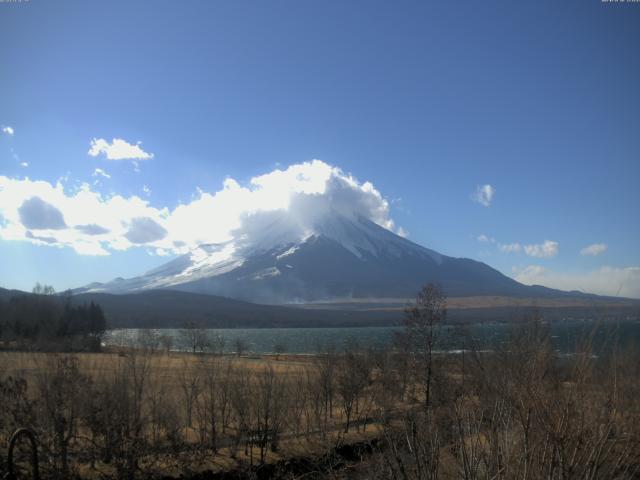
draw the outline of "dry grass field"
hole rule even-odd
[[[138,412],[128,412],[125,419],[103,418],[103,424],[113,420],[114,432],[124,427],[147,451],[138,453],[133,469],[146,475],[172,475],[177,477],[186,472],[231,470],[259,463],[270,463],[293,457],[310,457],[320,455],[339,444],[358,442],[377,437],[380,431],[370,420],[363,422],[364,416],[371,413],[369,404],[350,419],[352,426],[345,432],[346,415],[339,402],[323,408],[324,420],[311,413],[308,394],[318,369],[317,358],[309,356],[281,355],[277,356],[222,356],[135,350],[129,349],[116,352],[65,354],[22,352],[0,352],[0,374],[3,379],[22,379],[27,385],[23,398],[13,398],[31,409],[27,423],[38,424],[40,431],[50,422],[38,416],[58,416],[61,424],[76,423],[65,450],[65,466],[61,462],[57,439],[38,435],[48,463],[41,465],[59,476],[73,474],[85,478],[122,478],[130,476],[127,467],[103,458],[105,449],[97,446],[99,435],[109,428],[93,428],[90,418],[101,403],[117,401],[115,409],[139,408]],[[5,441],[11,431],[8,425],[18,426],[16,419],[7,418],[2,433]],[[72,399],[64,400],[54,393],[51,405],[46,397],[55,387]],[[119,387],[126,392],[119,398],[114,398],[113,393]],[[101,397],[105,387],[113,391]],[[130,438],[118,438],[120,442],[132,442]],[[218,436],[213,446],[212,435]]]
[[[635,479],[640,472],[640,356],[636,350],[613,348],[606,353],[595,351],[587,337],[572,355],[558,355],[553,349],[548,329],[535,320],[514,330],[509,340],[494,350],[467,351],[465,355],[439,354],[434,348],[438,325],[418,322],[409,325],[393,350],[361,349],[354,345],[313,355],[246,356],[170,353],[155,348],[119,349],[97,353],[0,352],[0,445],[4,445],[16,427],[25,426],[37,433],[42,471],[46,478],[181,478],[227,472],[234,478],[259,478],[500,479]],[[19,465],[28,471],[23,455]],[[354,446],[368,444],[364,451]]]

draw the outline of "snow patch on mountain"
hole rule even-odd
[[[438,253],[420,246],[361,216],[347,215],[333,211],[315,217],[313,223],[293,219],[284,212],[262,215],[247,222],[240,235],[226,242],[202,245],[171,261],[136,278],[89,285],[80,291],[120,293],[160,288],[186,288],[200,281],[234,282],[248,280],[255,282],[266,282],[286,274],[288,280],[304,285],[305,281],[290,276],[298,273],[300,258],[306,258],[305,262],[320,265],[326,264],[329,259],[315,258],[320,254],[317,245],[324,245],[328,242],[352,257],[355,262],[388,262],[399,261],[410,257],[440,265],[444,257]]]
[[[296,246],[293,246],[284,252],[275,256],[279,260],[293,254],[299,249],[299,245],[294,245]]]

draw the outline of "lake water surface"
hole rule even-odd
[[[283,345],[287,353],[300,354],[314,354],[330,346],[334,346],[339,349],[349,342],[356,342],[363,347],[382,347],[391,343],[399,327],[357,327],[355,328],[294,328],[234,329],[207,329],[207,335],[213,344],[215,339],[222,339],[225,353],[234,353],[236,339],[241,339],[248,347],[248,352],[259,354],[273,353],[276,345]],[[608,323],[597,323],[590,321],[564,321],[553,323],[549,325],[554,347],[560,353],[571,353],[585,336],[593,332],[594,342],[597,349],[606,348],[616,338],[622,346],[634,343],[640,346],[640,321]],[[472,345],[476,348],[489,349],[494,348],[507,340],[516,327],[512,324],[484,323],[461,327],[451,326],[444,327],[439,346],[441,350],[451,351],[469,349]],[[108,331],[103,341],[108,346],[137,346],[144,337],[164,335],[172,337],[172,350],[184,351],[189,349],[181,329],[148,330],[144,329],[118,329]]]

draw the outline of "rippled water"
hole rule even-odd
[[[246,351],[257,354],[273,353],[275,345],[282,345],[287,353],[304,354],[312,354],[331,346],[341,349],[347,342],[355,342],[364,347],[379,347],[390,344],[399,327],[365,327],[361,328],[288,328],[240,329],[207,329],[207,337],[215,344],[217,339],[223,339],[225,353],[234,352],[237,339],[241,339],[248,347]],[[553,347],[560,352],[567,353],[574,351],[577,343],[589,333],[594,332],[596,348],[608,347],[617,338],[622,345],[633,343],[640,346],[640,322],[636,321],[603,324],[587,321],[567,321],[550,324]],[[493,348],[507,340],[515,326],[508,324],[486,323],[462,327],[446,326],[440,341],[440,349],[451,351],[471,348],[471,343],[477,348]],[[108,331],[104,339],[105,345],[138,346],[142,339],[162,335],[172,337],[172,349],[178,351],[190,349],[180,329],[147,330],[143,329],[119,329]]]

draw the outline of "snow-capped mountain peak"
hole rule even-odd
[[[323,300],[348,297],[412,297],[421,285],[429,281],[438,281],[452,293],[503,293],[519,284],[487,266],[471,260],[448,257],[418,245],[361,216],[343,214],[332,211],[303,222],[282,214],[264,217],[227,242],[202,245],[139,277],[88,286],[80,291],[123,293],[162,288],[174,289],[227,296],[262,303],[280,303]]]

